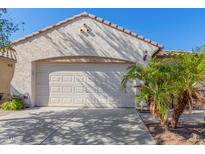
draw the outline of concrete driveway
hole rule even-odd
[[[132,144],[155,144],[154,140],[153,140],[137,113],[135,109],[73,109],[57,107],[45,107],[41,108],[37,108],[29,109],[23,111],[19,111],[0,117],[0,144],[84,144],[88,145],[93,144]]]

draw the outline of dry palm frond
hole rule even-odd
[[[203,95],[202,96],[201,92],[197,91],[199,92],[195,92],[194,97],[195,98],[198,105],[201,105],[205,104],[205,99]]]
[[[167,120],[162,114],[159,109],[157,105],[153,100],[150,104],[150,108],[149,106],[150,110],[150,111],[154,116],[156,118],[160,118],[160,121],[163,126],[165,126],[167,123],[168,125]]]

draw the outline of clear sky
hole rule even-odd
[[[24,29],[19,31],[12,36],[12,40],[19,38],[23,36],[39,30],[45,27],[56,23],[62,20],[85,11],[96,15],[121,26],[125,28],[140,34],[150,39],[159,43],[163,44],[166,49],[175,49],[190,50],[194,47],[201,45],[205,43],[205,9],[8,9],[8,16],[12,18],[15,23],[25,22]]]

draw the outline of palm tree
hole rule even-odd
[[[173,97],[177,98],[176,105],[172,114],[172,119],[171,123],[173,128],[175,128],[178,122],[179,118],[188,104],[191,107],[193,103],[193,99],[196,99],[198,103],[204,103],[204,99],[199,93],[198,89],[203,83],[205,79],[205,56],[202,54],[195,55],[190,53],[186,53],[177,55],[173,58],[158,60],[153,58],[152,62],[145,67],[139,65],[135,65],[129,68],[129,72],[125,75],[122,81],[122,86],[126,89],[127,82],[132,79],[136,79],[142,81],[140,92],[136,98],[140,104],[146,103],[150,103],[150,111],[156,116],[160,118],[162,125],[166,124],[168,127],[169,123],[168,119],[171,111],[170,106],[172,102]]]
[[[171,97],[174,92],[174,88],[170,86],[169,81],[170,76],[169,75],[169,74],[165,72],[170,69],[169,65],[165,64],[165,62],[163,66],[160,62],[155,59],[145,67],[144,67],[140,65],[134,65],[129,68],[129,72],[124,77],[121,84],[122,84],[123,88],[127,88],[127,82],[132,79],[135,79],[143,81],[141,85],[140,92],[137,96],[137,102],[141,104],[142,106],[145,102],[146,103],[150,104],[150,110],[153,114],[155,116],[159,117],[163,125],[167,123],[169,115],[169,107],[172,100],[172,97]]]
[[[176,128],[178,121],[186,106],[189,105],[190,110],[191,109],[194,102],[193,99],[196,99],[196,103],[200,104],[205,102],[204,97],[200,94],[199,89],[204,83],[205,81],[205,58],[204,54],[200,54],[184,53],[185,54],[178,55],[177,58],[172,59],[172,64],[173,70],[172,74],[175,74],[174,79],[175,83],[174,84],[178,90],[177,101],[172,116],[172,121],[171,123],[173,128]]]

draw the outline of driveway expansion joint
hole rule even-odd
[[[75,114],[72,112],[68,115],[67,114],[68,118],[66,118],[64,122],[59,126],[57,126],[57,128],[53,130],[50,134],[48,134],[46,138],[39,143],[39,145],[42,145],[43,143],[44,142],[50,137],[54,134],[55,134],[56,131],[61,128],[67,123],[67,119],[68,119],[72,118],[71,119],[78,114],[78,112],[75,111],[80,109],[77,109],[73,112],[76,112]],[[73,115],[72,114],[74,115],[71,117],[69,117],[69,115]],[[64,115],[66,115],[65,111],[66,112],[65,110]]]

